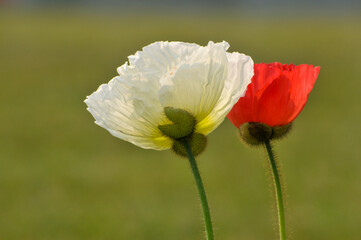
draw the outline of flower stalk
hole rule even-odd
[[[267,140],[264,143],[269,159],[270,166],[272,171],[274,185],[277,204],[278,217],[279,223],[279,230],[280,240],[286,240],[285,216],[284,213],[284,206],[282,194],[281,184],[277,166],[270,142],[271,141]]]
[[[186,149],[189,161],[199,194],[200,199],[204,218],[205,226],[206,230],[207,240],[214,240],[214,237],[212,224],[210,212],[204,186],[202,181],[196,161],[193,155],[192,150],[190,144],[188,140],[187,140],[183,142]]]

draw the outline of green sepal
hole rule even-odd
[[[289,133],[292,128],[292,122],[286,125],[280,126],[278,126],[272,127],[272,134],[270,139],[280,139],[284,137]]]
[[[288,134],[292,127],[292,123],[286,125],[280,126],[271,127],[266,124],[258,122],[249,122],[241,125],[238,132],[241,139],[243,141],[247,144],[252,146],[256,146],[264,144],[267,140],[271,140],[278,139],[282,138]]]
[[[252,146],[255,146],[263,144],[266,140],[269,140],[272,134],[272,128],[266,124],[262,123],[254,122],[250,122],[242,124],[239,130],[239,135],[241,139],[242,140],[246,143]]]
[[[191,114],[184,110],[176,108],[170,107],[165,107],[164,110],[165,114],[169,120],[170,120],[174,123],[170,124],[162,125],[158,126],[159,130],[164,134],[174,139],[178,139],[190,135],[194,130],[195,124],[196,126],[196,121],[195,119]]]
[[[207,138],[203,134],[197,133],[193,133],[192,135],[182,138],[174,140],[173,147],[172,145],[172,150],[178,155],[182,156],[183,157],[187,157],[187,152],[184,144],[186,140],[188,140],[190,144],[190,146],[192,150],[193,155],[196,156],[203,152],[205,150],[207,143]]]

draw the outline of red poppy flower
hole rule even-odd
[[[298,115],[305,105],[309,94],[313,87],[319,72],[320,68],[304,64],[296,66],[292,64],[270,63],[270,64],[261,63],[254,65],[254,75],[247,89],[245,96],[240,98],[228,115],[229,120],[238,128],[244,123],[251,122],[260,122],[272,127],[286,125],[292,122]]]

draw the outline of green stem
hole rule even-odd
[[[214,240],[214,237],[210,212],[205,191],[196,161],[193,155],[191,147],[188,141],[189,140],[185,141],[184,145],[186,149],[189,161],[197,187],[200,199],[206,228],[207,240]]]
[[[274,183],[276,196],[278,213],[279,227],[280,240],[286,240],[285,218],[284,213],[284,206],[283,202],[281,185],[278,171],[276,162],[273,154],[271,145],[268,139],[265,143],[265,146],[269,157],[269,161],[271,166]]]

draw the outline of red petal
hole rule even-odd
[[[288,122],[292,122],[299,114],[302,110],[306,103],[309,95],[314,85],[316,80],[319,73],[320,67],[314,67],[311,65],[301,64],[303,65],[296,66],[292,73],[290,97],[295,106],[293,113],[288,117]]]
[[[245,122],[260,122],[261,119],[259,115],[259,111],[262,111],[262,106],[259,106],[258,102],[263,93],[271,83],[281,75],[282,71],[279,69],[264,63],[259,64],[255,64],[254,67],[255,74],[247,88],[245,96],[240,98],[240,99],[233,108],[228,115],[229,120],[238,128]]]
[[[288,74],[284,72],[281,76],[273,81],[271,85],[269,85],[262,95],[258,102],[259,122],[263,122],[270,126],[274,126],[283,125],[287,124],[288,115],[293,112],[294,108],[292,101],[290,101],[290,89],[291,85]]]

